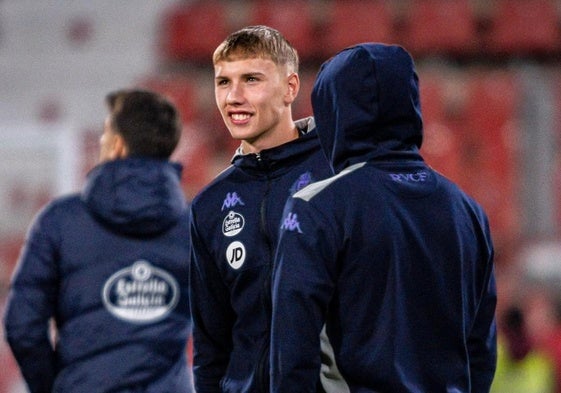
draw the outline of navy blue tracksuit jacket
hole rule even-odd
[[[319,334],[324,324],[341,375],[346,385],[335,392],[372,393],[488,393],[494,375],[496,356],[496,332],[494,316],[496,293],[493,271],[493,247],[487,218],[481,207],[454,184],[427,165],[419,154],[422,138],[422,126],[417,79],[412,59],[402,47],[377,44],[362,44],[344,50],[322,66],[313,89],[312,101],[320,142],[336,174],[333,178],[312,184],[295,194],[286,205],[274,271],[271,361],[272,371],[271,391],[278,393],[315,392],[318,371],[320,367]]]
[[[188,234],[188,209],[180,184],[181,166],[166,161],[132,158],[102,163],[89,173],[83,193],[57,198],[42,210],[31,227],[12,281],[4,320],[6,336],[31,392],[90,393],[187,393],[192,392],[192,382],[186,360],[186,342],[191,332],[188,292],[188,261],[190,249]],[[56,334],[52,342],[50,326],[51,318],[56,324]]]
[[[192,310],[194,325],[194,374],[197,393],[219,392],[254,393],[268,392],[269,382],[269,346],[271,307],[270,288],[273,256],[277,242],[283,206],[289,196],[313,181],[323,179],[332,173],[313,130],[313,119],[296,122],[302,135],[297,139],[277,147],[262,151],[258,154],[236,155],[231,166],[222,173],[193,200],[191,234],[193,245],[193,255],[191,269]]]

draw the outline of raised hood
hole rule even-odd
[[[422,121],[419,97],[418,79],[412,58],[405,49],[399,46],[374,43],[364,43],[343,50],[322,65],[314,85],[311,98],[320,142],[336,174],[349,165],[396,153],[418,152],[422,142]]]

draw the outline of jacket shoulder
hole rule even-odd
[[[365,161],[351,166],[342,171],[338,174],[325,179],[310,184],[301,190],[294,194],[294,198],[298,198],[305,201],[309,201],[324,190],[341,179],[365,165]]]
[[[61,215],[68,215],[77,208],[84,208],[85,206],[81,198],[80,194],[76,193],[66,195],[57,197],[53,199],[41,208],[35,217],[42,217],[40,218],[51,217]]]

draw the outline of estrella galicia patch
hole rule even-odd
[[[161,269],[155,267],[145,260],[138,260],[133,265],[116,272],[107,280],[102,289],[102,297],[105,307],[113,316],[125,321],[135,323],[150,323],[160,320],[170,313],[176,307],[179,297],[179,286],[176,280],[172,275]]]
[[[290,190],[290,195],[292,195],[295,193],[308,185],[313,182],[313,178],[311,172],[306,172],[302,174],[299,177],[291,187]]]
[[[231,237],[236,235],[241,232],[245,224],[245,220],[242,215],[233,211],[230,211],[223,221],[223,225],[222,229],[225,236]]]
[[[242,266],[245,261],[246,257],[246,252],[245,247],[243,243],[238,241],[234,241],[227,247],[226,254],[226,258],[228,263],[233,269],[237,270]]]
[[[240,196],[238,196],[237,192],[228,192],[223,202],[222,206],[221,211],[232,208],[238,205],[244,206],[245,205]]]

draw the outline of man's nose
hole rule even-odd
[[[238,103],[243,101],[243,93],[241,87],[237,84],[232,84],[231,88],[230,88],[226,97],[227,104],[228,103]]]

